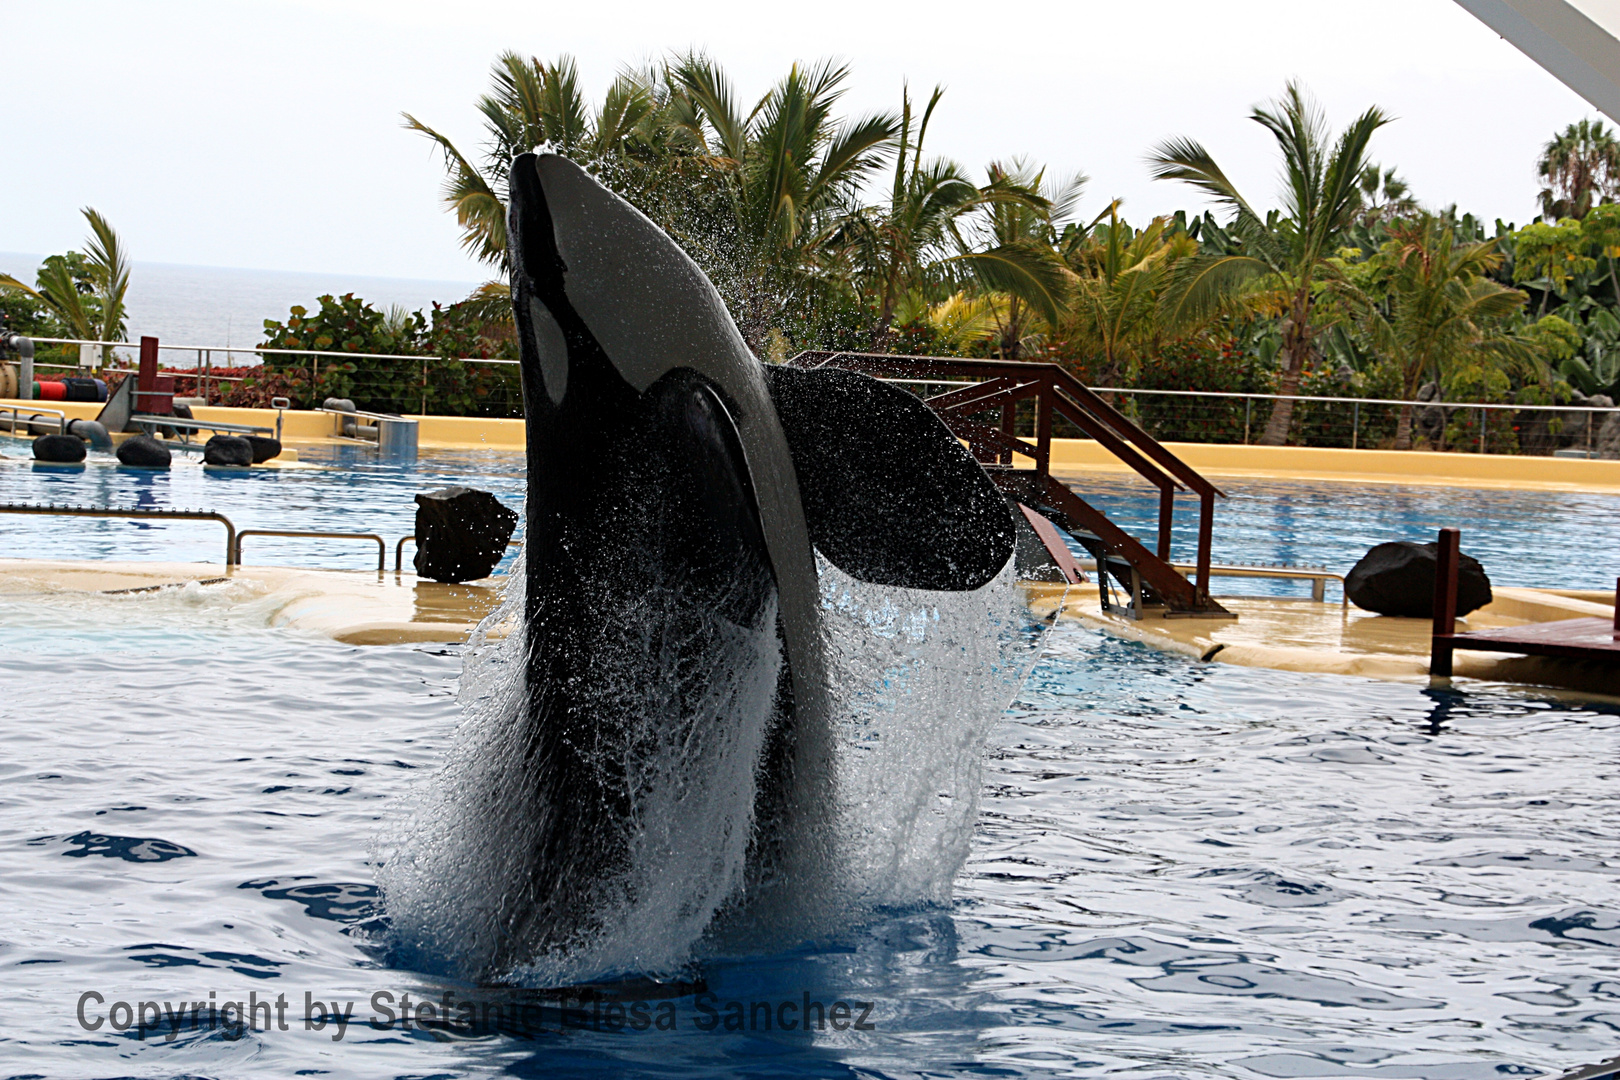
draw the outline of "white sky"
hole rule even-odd
[[[1128,219],[1199,205],[1188,188],[1149,180],[1142,157],[1155,142],[1178,133],[1201,138],[1254,202],[1271,205],[1277,164],[1268,136],[1246,117],[1251,106],[1278,93],[1288,76],[1303,78],[1338,126],[1374,102],[1400,118],[1374,138],[1374,159],[1398,166],[1423,201],[1524,223],[1534,211],[1536,152],[1555,130],[1595,111],[1449,0],[1140,0],[1132,4],[1035,0],[1005,7],[952,0],[927,5],[835,0],[793,5],[696,0],[684,3],[468,0],[236,0],[205,3],[0,0],[0,251],[51,253],[79,245],[86,230],[77,208],[95,205],[118,227],[136,260],[451,280],[485,277],[459,250],[454,222],[437,201],[442,169],[425,140],[398,127],[402,109],[449,134],[471,155],[482,136],[473,107],[497,51],[510,48],[547,58],[572,53],[594,99],[622,65],[691,46],[707,48],[751,102],[794,61],[838,56],[853,67],[846,112],[897,108],[903,79],[917,97],[946,84],[927,147],[978,170],[989,160],[1023,154],[1059,173],[1080,169],[1092,176],[1086,207],[1123,195]]]

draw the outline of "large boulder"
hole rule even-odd
[[[1414,434],[1437,443],[1443,437],[1450,415],[1450,410],[1438,404],[1414,409]],[[1437,383],[1422,384],[1417,394],[1417,401],[1422,402],[1438,402],[1440,398],[1440,389]]]
[[[442,582],[463,582],[488,577],[504,554],[519,515],[503,506],[490,492],[455,486],[414,496],[418,506],[415,528],[417,550],[413,566],[419,576]]]
[[[52,463],[76,463],[84,461],[86,457],[86,447],[84,441],[76,436],[60,434],[39,435],[33,442],[33,456],[38,461]]]
[[[142,434],[130,438],[124,441],[117,447],[116,456],[121,465],[145,468],[168,468],[171,464],[171,451],[154,437]]]
[[[1347,575],[1344,586],[1347,597],[1359,607],[1383,615],[1432,618],[1437,556],[1437,544],[1400,541],[1380,544],[1369,550]],[[1491,602],[1492,594],[1490,582],[1479,561],[1465,554],[1459,557],[1457,615],[1463,616]]]
[[[1604,417],[1595,442],[1595,447],[1598,457],[1609,460],[1620,459],[1620,413],[1610,413]]]
[[[282,445],[279,440],[269,437],[254,435],[243,436],[252,448],[252,464],[258,464],[278,457],[282,451]]]
[[[247,439],[237,436],[221,434],[209,438],[204,446],[204,464],[219,466],[251,466],[254,461],[254,453],[252,445]]]

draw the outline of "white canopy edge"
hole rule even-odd
[[[1459,4],[1610,118],[1620,124],[1620,3],[1610,0],[1459,0]]]

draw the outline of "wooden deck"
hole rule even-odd
[[[1620,664],[1620,640],[1615,640],[1613,624],[1607,619],[1594,617],[1467,632],[1451,635],[1451,648],[1583,659],[1607,658],[1609,662]]]
[[[1616,613],[1612,620],[1590,617],[1455,633],[1460,534],[1456,528],[1443,528],[1438,535],[1430,673],[1434,677],[1450,678],[1453,666],[1453,652],[1458,649],[1510,653],[1597,662],[1606,667],[1620,669],[1620,581],[1616,588]]]

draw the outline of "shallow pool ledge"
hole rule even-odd
[[[454,585],[421,580],[412,574],[319,570],[269,566],[228,567],[204,563],[88,562],[0,559],[0,596],[47,605],[72,600],[78,618],[106,620],[111,627],[124,619],[141,619],[143,612],[123,605],[144,598],[162,600],[182,596],[194,613],[227,609],[247,616],[248,625],[283,627],[322,635],[352,645],[380,645],[425,642],[460,642],[499,604],[501,579]],[[164,616],[184,617],[186,609],[164,608]],[[103,599],[106,605],[82,603],[86,598]]]
[[[1151,609],[1139,621],[1101,610],[1097,587],[1093,584],[1069,589],[1062,614],[1124,639],[1202,660],[1296,672],[1343,675],[1402,681],[1429,681],[1430,619],[1386,617],[1356,608],[1301,599],[1221,596],[1220,600],[1238,619],[1169,618]],[[1620,700],[1620,673],[1588,662],[1470,651],[1454,657],[1454,675],[1456,679],[1542,686]],[[1457,622],[1461,631],[1584,617],[1613,617],[1613,598],[1600,602],[1601,594],[1562,590],[1498,587],[1492,603]],[[1031,590],[1032,609],[1049,613],[1062,594],[1061,588],[1037,586]]]

